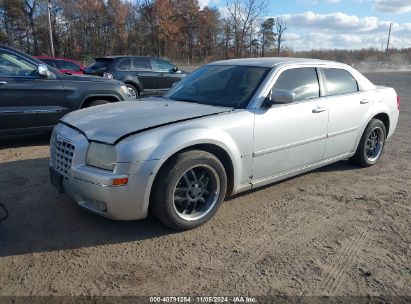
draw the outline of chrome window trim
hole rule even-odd
[[[273,106],[274,107],[295,105],[301,103],[308,102],[324,98],[335,96],[341,96],[361,93],[360,85],[357,78],[352,74],[349,70],[342,66],[337,64],[331,64],[309,63],[305,64],[299,63],[288,63],[286,64],[278,64],[274,65],[271,72],[267,75],[266,80],[262,83],[260,87],[251,100],[247,109],[258,109],[262,107],[265,99],[272,87],[283,72],[290,69],[303,68],[315,68],[316,70],[320,88],[320,97],[316,98],[307,99],[291,103],[292,104],[281,104]],[[322,73],[321,68],[330,68],[341,69],[346,71],[354,78],[357,83],[358,91],[354,92],[336,95],[328,96],[323,95],[325,91],[324,83],[322,83]]]

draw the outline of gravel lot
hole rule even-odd
[[[195,230],[179,233],[173,232],[152,218],[140,221],[126,222],[111,221],[82,210],[52,188],[48,179],[48,139],[46,135],[16,138],[0,138],[0,201],[10,210],[9,218],[0,223],[0,295],[185,295],[189,294],[214,295],[276,295],[280,296],[331,295],[375,296],[379,297],[411,295],[411,203],[411,72],[366,74],[374,83],[394,87],[402,98],[400,120],[395,134],[387,144],[385,153],[378,165],[365,169],[355,167],[346,160],[283,182],[228,199],[209,223]]]

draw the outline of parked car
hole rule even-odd
[[[109,56],[107,57],[95,58],[95,61],[85,69],[85,74],[110,77],[124,82],[127,86],[130,93],[136,98],[146,95],[159,95],[164,94],[175,82],[179,81],[188,74],[182,71],[177,67],[173,65],[168,61],[163,59],[150,57],[136,56]]]
[[[61,117],[71,111],[100,104],[132,99],[126,86],[119,81],[90,76],[74,76],[63,74],[32,57],[19,51],[0,44],[0,135],[26,132],[51,130]]]
[[[349,159],[363,167],[372,166],[380,159],[387,139],[393,134],[398,121],[400,101],[394,89],[375,85],[353,68],[341,63],[308,59],[273,58],[231,60],[212,63],[198,69],[176,85],[162,98],[154,98],[136,103],[122,103],[81,110],[66,115],[54,130],[51,141],[51,181],[58,189],[67,193],[81,206],[100,215],[114,219],[129,220],[145,218],[149,209],[165,224],[175,229],[189,229],[203,224],[213,216],[226,196],[273,183],[343,159]]]
[[[80,75],[84,74],[84,66],[80,63],[76,61],[70,59],[64,58],[55,57],[41,56],[33,56],[36,58],[54,68],[62,73],[63,73],[71,75]]]

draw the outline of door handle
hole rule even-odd
[[[314,109],[313,108],[312,113],[320,113],[326,111],[326,108],[320,107],[318,107]]]
[[[159,74],[158,77],[164,77],[164,74]]]
[[[2,81],[0,81],[0,85],[6,85],[7,83],[8,82]]]
[[[140,73],[136,73],[135,76],[141,76],[141,74]]]
[[[369,100],[365,99],[364,99],[360,101],[360,104],[365,104],[369,103]]]

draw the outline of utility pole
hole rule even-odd
[[[393,23],[390,23],[389,31],[388,36],[386,51],[385,58],[386,56],[386,64],[388,61],[388,52],[390,40],[391,31]]]
[[[52,28],[51,21],[51,15],[50,11],[52,6],[50,0],[48,0],[47,11],[48,11],[48,15],[49,31],[50,44],[51,54],[53,57],[55,56],[53,40]]]

